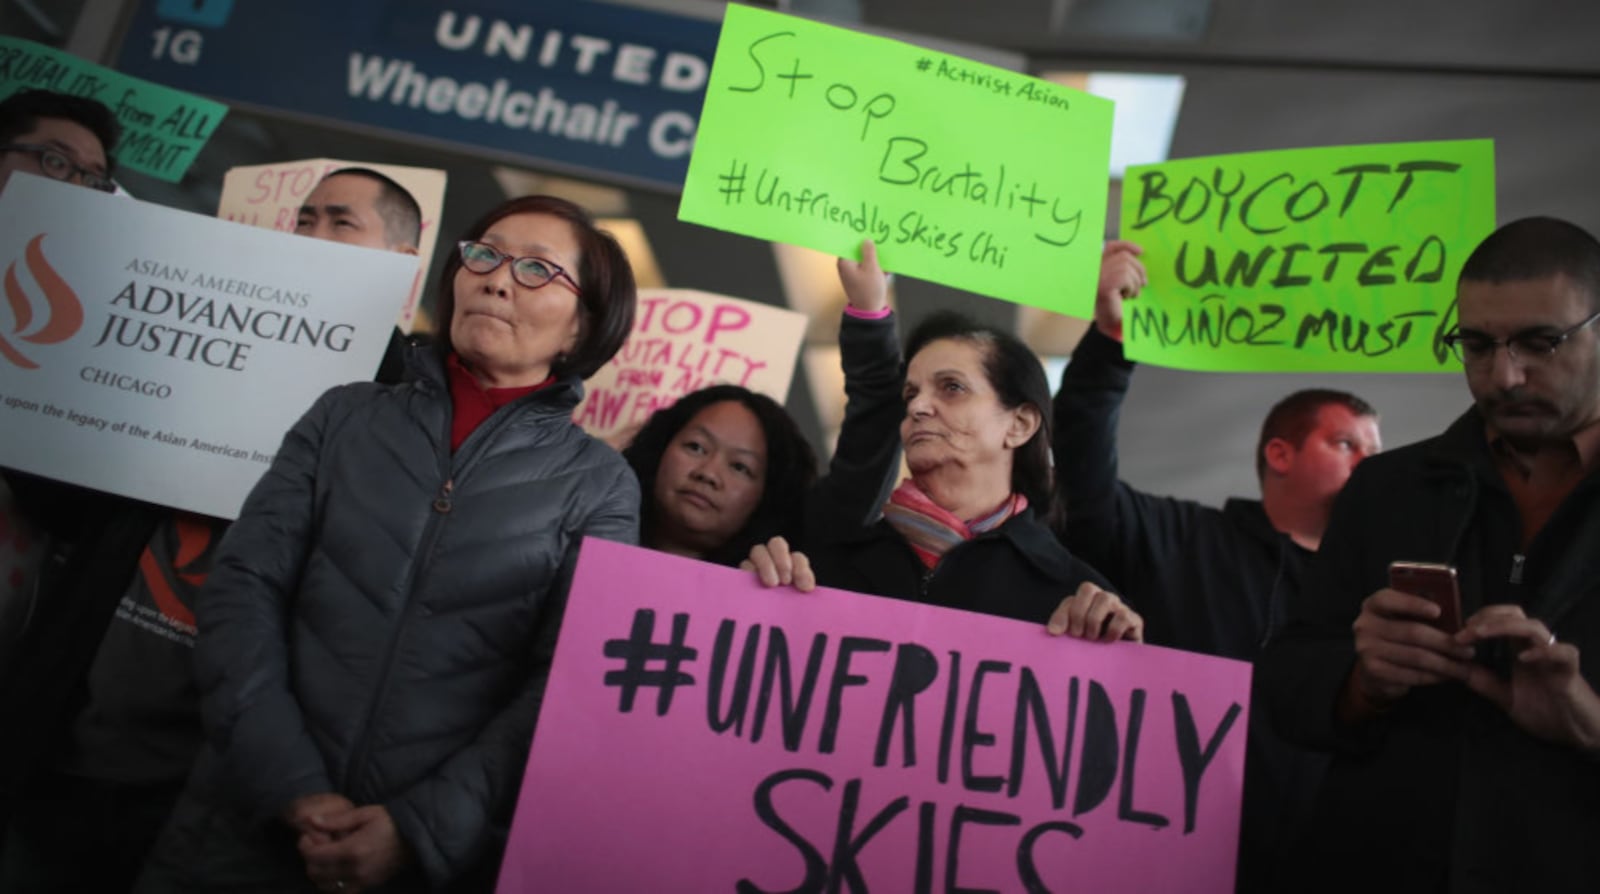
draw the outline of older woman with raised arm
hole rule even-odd
[[[630,329],[635,301],[634,277],[621,248],[578,207],[558,198],[535,196],[510,200],[485,215],[465,235],[441,271],[439,318],[448,324],[437,350],[415,350],[402,385],[354,384],[329,390],[289,432],[273,464],[249,497],[199,598],[196,666],[209,742],[140,885],[146,891],[490,890],[513,807],[579,543],[586,535],[634,543],[639,502],[636,479],[620,456],[571,422],[582,381],[615,353]]]
[[[1051,485],[1049,387],[1039,360],[1014,336],[952,314],[937,314],[920,325],[908,341],[900,435],[911,476],[893,492],[880,521],[869,525],[810,532],[809,553],[793,552],[782,538],[754,548],[747,563],[769,587],[788,583],[807,590],[816,584],[1048,624],[1050,631],[1095,640],[1142,639],[1143,620],[1108,590],[1104,577],[1061,547],[1045,521],[1056,509]]]

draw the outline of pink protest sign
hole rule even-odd
[[[619,447],[625,446],[650,415],[686,394],[714,384],[728,383],[743,386],[772,398],[780,404],[785,403],[807,322],[804,313],[706,292],[656,289],[640,291],[633,332],[618,353],[585,383],[585,398],[574,413],[574,420],[588,432]]]
[[[1250,672],[1244,663],[1130,643],[1094,644],[1047,636],[1042,626],[839,591],[762,590],[748,573],[591,539],[583,547],[498,887],[498,891],[903,891],[962,890],[1229,892],[1233,889]]]

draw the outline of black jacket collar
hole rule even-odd
[[[1001,540],[1010,544],[1022,557],[1043,574],[1058,580],[1071,580],[1075,578],[1071,555],[1050,530],[1038,518],[1031,508],[1009,519],[998,528],[978,535],[970,543]],[[822,542],[849,546],[897,542],[904,545],[904,540],[887,520],[880,519],[877,523],[839,534]]]
[[[1291,539],[1274,527],[1265,511],[1263,501],[1243,498],[1230,498],[1224,504],[1222,512],[1224,516],[1240,530],[1264,544],[1280,545],[1285,541],[1299,548]]]
[[[1469,408],[1442,433],[1426,443],[1424,453],[1424,473],[1431,475],[1457,476],[1475,471],[1488,473],[1493,479],[1495,471],[1486,436],[1486,423],[1474,405]]]
[[[584,396],[583,380],[574,375],[570,375],[513,402],[507,406],[528,407],[535,409],[538,415],[571,415]],[[407,382],[414,384],[425,392],[449,394],[449,386],[445,363],[445,355],[433,345],[420,344],[411,346],[406,356]]]

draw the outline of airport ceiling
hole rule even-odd
[[[1591,0],[859,0],[772,0],[758,4],[794,13],[1015,54],[1032,71],[1131,71],[1181,74],[1187,82],[1170,154],[1183,157],[1296,147],[1488,137],[1495,140],[1499,220],[1548,213],[1600,231],[1600,2]],[[1384,414],[1385,442],[1395,446],[1439,431],[1467,404],[1465,389],[1456,376],[1248,376],[1188,373],[1150,368],[1141,370],[1122,418],[1122,473],[1138,487],[1211,501],[1256,491],[1249,459],[1259,418],[1274,399],[1295,388],[1332,384],[1368,396]],[[325,156],[439,164],[439,151],[266,115],[238,115],[219,133],[184,186],[142,181],[139,194],[158,202],[210,213],[225,167],[267,159]],[[119,24],[135,0],[0,0],[0,31],[61,46],[69,33],[98,32],[109,59]],[[463,156],[473,173],[452,178],[444,222],[463,221],[499,199],[499,187],[485,165]],[[718,18],[721,0],[611,0]],[[634,213],[665,227],[673,216],[671,196],[637,199]],[[971,300],[929,286],[927,302]],[[733,276],[727,262],[698,269]],[[736,285],[707,282],[702,286],[742,294]],[[1169,449],[1175,434],[1184,437],[1185,450]]]
[[[1173,157],[1348,143],[1489,137],[1496,140],[1501,219],[1539,212],[1564,216],[1600,232],[1600,167],[1593,164],[1600,128],[1600,4],[1591,0],[1349,0],[1332,4],[1318,0],[763,0],[758,4],[801,14],[1014,53],[1033,71],[1074,70],[1144,71],[1183,74],[1188,84],[1171,151]],[[108,49],[133,0],[0,0],[0,31],[60,45],[69,31],[101,30]],[[722,0],[611,0],[718,17]]]
[[[1439,71],[1513,73],[1594,77],[1600,70],[1595,40],[1600,34],[1600,5],[1584,0],[1343,0],[1334,4],[1317,0],[984,0],[980,4],[963,0],[865,0],[860,6],[865,23],[995,46],[1043,59],[1096,57],[1301,68],[1322,66],[1397,71]],[[836,0],[811,0],[825,6]]]

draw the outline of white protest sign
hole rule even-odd
[[[807,323],[805,314],[769,305],[695,290],[649,289],[640,290],[633,331],[618,353],[585,383],[585,398],[573,414],[576,422],[591,434],[619,446],[626,443],[651,414],[689,393],[714,384],[737,384],[766,395],[781,404],[785,402]]]
[[[417,326],[420,294],[428,282],[429,262],[435,251],[448,176],[443,170],[325,158],[317,158],[231,168],[225,174],[217,214],[219,218],[292,233],[297,223],[299,209],[308,195],[327,174],[343,168],[366,168],[390,178],[411,194],[421,210],[421,234],[418,247],[422,261],[396,326],[408,334]]]
[[[0,197],[0,257],[6,297],[0,315],[0,465],[212,516],[233,518],[291,426],[327,387],[373,376],[417,267],[415,257],[257,229],[27,175],[14,175]]]

